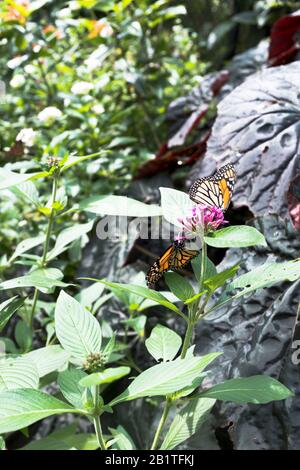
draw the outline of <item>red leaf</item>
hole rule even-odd
[[[296,229],[300,231],[300,175],[297,176],[297,177],[292,180],[287,193],[288,208],[293,224]]]
[[[275,66],[285,64],[291,62],[299,49],[300,49],[299,37],[296,37],[298,32],[300,32],[300,9],[292,14],[280,18],[273,26],[271,32],[271,38],[269,52],[268,62],[270,66]]]
[[[137,175],[135,179],[138,179],[154,175],[163,171],[167,171],[174,170],[176,167],[184,165],[190,165],[200,158],[204,154],[206,150],[206,143],[211,132],[207,132],[200,141],[188,147],[183,148],[169,151],[165,143],[159,151],[156,157],[148,162],[140,168]]]

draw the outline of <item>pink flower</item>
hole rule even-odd
[[[222,225],[228,223],[224,218],[224,215],[222,210],[216,207],[211,207],[200,205],[198,205],[188,210],[188,214],[184,217],[178,218],[178,220],[182,226],[182,233],[179,237],[192,238],[190,237],[200,236],[201,238],[208,233],[216,230]]]

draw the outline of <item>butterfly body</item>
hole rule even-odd
[[[214,175],[198,179],[194,182],[189,191],[190,199],[195,203],[210,207],[214,206],[224,211],[228,208],[231,198],[236,179],[236,173],[232,164],[227,164],[219,169]]]
[[[149,287],[153,287],[158,280],[162,277],[163,273],[171,269],[174,270],[180,269],[186,265],[191,259],[198,255],[198,250],[189,250],[185,248],[185,241],[174,241],[165,251],[153,264],[150,268],[148,272],[146,277],[147,283]]]

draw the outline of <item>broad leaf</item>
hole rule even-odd
[[[64,230],[58,235],[54,248],[48,253],[47,258],[47,262],[57,257],[69,247],[71,243],[80,238],[91,230],[93,226],[93,221],[85,224],[79,224],[71,226]]]
[[[258,230],[253,227],[249,226],[231,226],[216,231],[205,237],[204,238],[207,244],[211,246],[219,248],[238,247],[245,247],[250,246],[261,245],[266,246],[266,242],[264,237]]]
[[[194,290],[190,283],[189,283],[187,279],[177,273],[173,272],[168,272],[170,273],[165,273],[164,278],[168,287],[178,299],[184,301],[194,296],[195,294]]]
[[[27,174],[23,173],[22,174],[9,171],[9,170],[2,168],[0,168],[0,190],[19,185],[19,184],[23,183],[38,174],[38,173]]]
[[[24,303],[24,299],[21,299],[16,296],[5,301],[0,304],[0,332],[2,331],[8,321],[11,317]]]
[[[264,288],[283,281],[295,281],[300,278],[300,260],[295,260],[282,263],[266,263],[251,271],[241,276],[236,278],[226,286],[225,290],[220,297],[218,303],[210,309],[210,311],[215,309],[234,299],[241,297],[258,289]]]
[[[181,223],[178,220],[178,218],[186,216],[189,209],[195,206],[195,205],[186,193],[170,188],[160,187],[161,199],[161,204],[162,214],[167,221],[177,227],[182,227]]]
[[[22,388],[32,388],[37,389],[39,382],[39,377],[36,365],[27,358],[22,356],[15,358],[7,358],[1,359],[0,364],[0,392],[7,390],[12,390]]]
[[[220,355],[220,353],[212,353],[201,357],[187,357],[184,359],[179,358],[174,361],[162,363],[154,366],[144,371],[137,377],[133,381],[125,391],[111,402],[110,407],[121,402],[127,401],[146,396],[164,396],[186,388],[192,387],[199,378],[200,375],[207,365]]]
[[[208,288],[210,291],[214,291],[218,288],[224,285],[226,281],[233,277],[239,269],[239,265],[234,266],[214,275],[204,281],[204,286]]]
[[[109,195],[104,195],[102,196],[96,196],[83,201],[80,204],[80,209],[89,212],[99,215],[109,215],[133,217],[148,217],[161,215],[162,212],[159,206],[145,204],[137,200],[123,196]]]
[[[182,343],[182,341],[179,335],[170,329],[166,327],[161,325],[157,325],[153,329],[149,338],[145,342],[146,347],[149,353],[158,361],[161,359],[165,362],[174,359],[180,348]]]
[[[55,313],[55,323],[56,335],[64,349],[65,349],[74,356],[83,360],[91,353],[95,353],[100,352],[101,344],[101,331],[100,324],[93,315],[84,308],[74,299],[63,291],[61,291],[56,304]]]
[[[76,424],[64,427],[57,430],[45,437],[31,442],[25,446],[20,450],[72,450],[76,449],[81,450],[96,450],[99,446],[96,435],[87,433],[80,433],[76,434]]]
[[[112,428],[109,428],[109,429],[111,433],[114,438],[114,443],[112,446],[112,450],[134,450],[137,448],[136,447],[133,440],[123,426],[119,425],[116,429]]]
[[[39,376],[41,378],[55,371],[59,371],[64,368],[65,368],[67,364],[70,357],[69,353],[63,349],[62,349],[60,345],[51,345],[43,348],[37,349],[30,352],[23,356],[36,364]]]
[[[78,302],[84,307],[87,307],[91,308],[95,301],[100,299],[105,289],[105,286],[100,284],[96,282],[96,283],[93,284],[85,288],[80,290],[80,291],[75,297]]]
[[[63,278],[63,273],[59,269],[53,268],[49,268],[45,269],[37,269],[26,275],[9,280],[0,283],[0,290],[12,289],[26,287],[34,287],[43,292],[47,292],[56,286],[60,287],[64,287],[68,285],[60,280]]]
[[[104,280],[100,280],[88,278],[82,278],[91,281],[96,281],[102,283],[107,286],[115,289],[119,289],[121,291],[130,292],[135,294],[143,298],[151,300],[177,313],[181,313],[179,309],[165,298],[161,293],[155,291],[142,286],[137,285],[109,282]]]
[[[0,393],[0,401],[1,405],[0,410],[0,433],[12,432],[21,429],[49,416],[70,412],[79,412],[83,414],[87,414],[82,410],[77,410],[62,401],[55,398],[40,391],[32,389],[19,389],[6,391]]]
[[[80,386],[85,387],[90,387],[96,385],[106,384],[111,383],[129,374],[131,369],[129,367],[121,366],[123,367],[118,367],[105,369],[100,372],[94,373],[82,378],[80,381]]]
[[[18,257],[24,253],[31,250],[33,248],[43,243],[45,239],[44,235],[36,237],[30,238],[29,238],[19,243],[16,248],[13,254],[9,260],[10,264],[12,262]]]
[[[208,416],[208,415],[216,400],[207,398],[192,399],[189,404],[182,409],[175,417],[165,437],[160,449],[165,450],[171,450],[189,438],[198,431]]]
[[[76,408],[83,408],[84,406],[82,399],[82,394],[84,390],[80,384],[80,380],[86,377],[88,377],[86,373],[79,369],[73,367],[58,374],[58,384],[62,393],[66,400],[70,403]]]
[[[270,377],[262,375],[252,376],[253,377],[231,379],[219,384],[200,394],[201,397],[208,397],[224,401],[232,401],[238,403],[250,403],[261,404],[268,403],[272,401],[285,399],[294,395],[288,388],[276,380]]]

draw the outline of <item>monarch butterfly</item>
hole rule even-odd
[[[181,241],[174,241],[165,251],[153,264],[150,268],[148,272],[146,277],[147,285],[151,288],[153,288],[156,282],[162,277],[163,273],[171,269],[174,270],[179,269],[185,266],[190,260],[198,255],[198,250],[189,250],[185,248],[185,243],[182,239]]]
[[[231,198],[236,179],[236,173],[232,164],[227,164],[219,169],[214,175],[196,180],[192,185],[189,191],[190,200],[198,204],[202,204],[209,207],[214,206],[224,211],[228,208]]]

